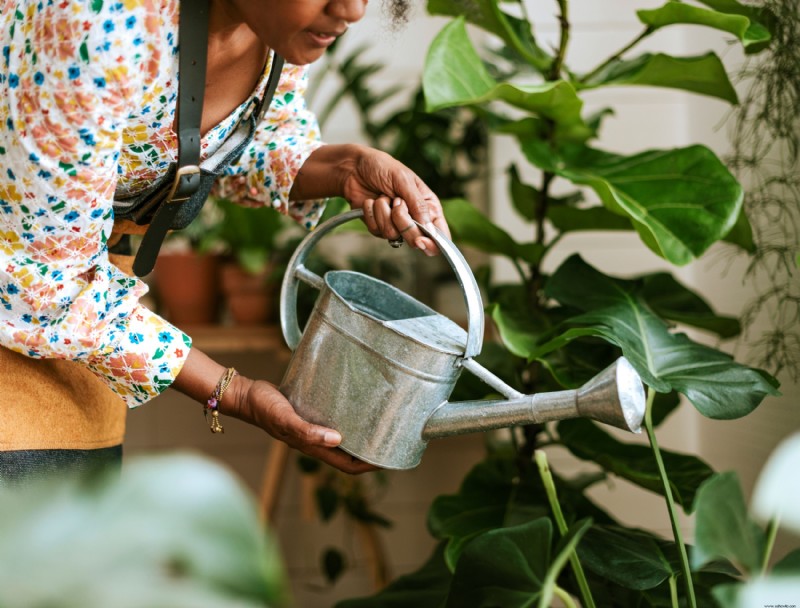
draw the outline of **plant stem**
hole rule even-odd
[[[534,456],[555,520],[562,537],[567,533],[568,527],[559,503],[554,481],[550,471],[546,453],[541,450],[536,450]],[[595,608],[595,603],[576,550],[573,550],[569,558],[580,592],[584,608]]]
[[[774,517],[768,522],[766,543],[762,559],[760,571],[763,575],[767,570],[779,527],[779,517]]]
[[[671,602],[673,608],[680,608],[677,587],[677,576],[670,576],[669,581]]]
[[[556,585],[554,588],[554,595],[560,598],[566,607],[567,608],[577,608],[577,606],[570,595],[562,588]]]
[[[565,57],[570,36],[570,24],[568,18],[568,0],[558,0],[558,4],[560,9],[559,19],[560,29],[560,37],[559,48],[552,65],[550,75],[550,80],[556,80],[560,79],[561,72]]]
[[[687,596],[687,605],[691,608],[697,608],[696,600],[686,548],[683,542],[676,509],[669,480],[658,445],[652,423],[652,410],[656,392],[648,387],[645,421],[645,427],[658,468],[663,486],[674,538],[679,551],[682,572],[684,576]]]
[[[620,59],[622,55],[639,43],[643,39],[651,34],[654,30],[653,28],[648,26],[635,38],[621,49],[608,58],[592,70],[580,78],[579,82],[584,84],[588,82],[610,64]]]

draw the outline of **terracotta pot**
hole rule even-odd
[[[227,263],[222,265],[221,272],[221,285],[226,304],[232,320],[236,325],[257,325],[264,324],[273,319],[275,306],[274,298],[277,285],[269,281],[269,277],[272,272],[271,266],[260,274],[250,274],[234,263]]]
[[[194,252],[162,253],[157,260],[154,276],[155,286],[158,293],[160,309],[165,317],[177,326],[204,325],[217,323],[219,318],[220,293],[218,288],[219,280],[219,258],[215,255],[201,255]]]

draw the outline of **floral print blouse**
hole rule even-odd
[[[106,243],[114,226],[112,204],[115,191],[134,193],[164,173],[177,154],[177,138],[172,129],[177,95],[178,0],[0,0],[0,311],[0,345],[34,358],[66,358],[86,365],[131,407],[148,401],[171,384],[184,363],[192,344],[189,337],[138,302],[148,288],[140,279],[128,277],[109,262]],[[288,202],[288,195],[297,172],[310,153],[321,145],[315,118],[305,107],[306,68],[286,65],[272,105],[249,148],[221,179],[220,190],[232,198],[239,195],[269,204],[312,228],[323,208],[319,201]],[[254,104],[252,97],[202,138],[203,156],[212,153]],[[262,77],[253,95],[263,93],[266,77]]]

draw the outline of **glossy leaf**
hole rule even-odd
[[[744,206],[743,206],[734,225],[722,240],[727,243],[737,246],[749,253],[755,252],[756,248],[753,236],[752,227],[746,214]]]
[[[612,212],[604,207],[577,208],[575,207],[559,206],[548,209],[548,218],[551,222],[560,232],[587,231],[608,231],[633,230],[633,225],[628,218]]]
[[[732,34],[738,38],[745,48],[754,46],[759,49],[764,47],[771,37],[769,31],[761,24],[743,15],[725,13],[671,0],[662,6],[656,9],[636,11],[641,22],[655,30],[672,24],[692,24],[706,26]]]
[[[652,589],[678,572],[669,562],[653,536],[646,532],[614,526],[593,526],[586,534],[578,549],[579,558],[584,567],[605,578],[624,587],[637,590]]]
[[[737,221],[743,201],[742,187],[710,149],[698,145],[670,150],[653,150],[626,157],[584,147],[566,148],[560,156],[554,158],[541,148],[541,143],[534,140],[522,143],[522,148],[529,160],[544,169],[552,171],[574,183],[590,186],[609,210],[630,219],[645,244],[658,255],[677,265],[683,265],[699,257],[714,243],[729,233]]]
[[[444,561],[444,543],[440,543],[433,554],[421,568],[409,574],[399,577],[378,593],[369,597],[344,600],[336,604],[335,608],[374,608],[378,606],[382,608],[443,608],[453,576]]]
[[[727,559],[750,573],[756,573],[760,567],[760,561],[763,554],[765,542],[765,533],[749,518],[738,476],[734,473],[725,473],[716,475],[704,483],[698,491],[695,507],[695,545],[691,553],[691,566],[695,569],[715,559]]]
[[[28,606],[79,606],[83,608],[132,608],[140,606],[239,608],[274,605],[284,599],[285,587],[278,555],[259,522],[253,499],[232,475],[210,459],[186,455],[130,458],[121,476],[87,480],[62,476],[26,486],[0,491],[0,563],[0,605],[10,608]]]
[[[505,608],[523,608],[535,605],[549,608],[556,578],[589,525],[588,521],[580,522],[570,530],[561,542],[555,556],[551,556],[553,529],[550,519],[543,517],[517,526],[489,531],[479,536],[466,548],[457,565],[447,603],[447,608],[461,608],[465,606],[501,606]]]
[[[774,565],[772,572],[777,575],[791,575],[800,576],[800,547],[790,552]]]
[[[428,0],[427,8],[429,13],[433,15],[444,15],[463,18],[468,22],[481,28],[499,37],[505,42],[507,47],[516,50],[519,55],[539,71],[546,69],[551,61],[550,56],[538,46],[531,30],[530,24],[525,20],[514,17],[500,10],[498,3],[492,0],[476,0],[467,4],[453,0]]]
[[[508,83],[498,83],[491,77],[480,59],[467,34],[463,17],[451,22],[439,33],[430,46],[424,69],[423,80],[427,109],[433,111],[452,106],[477,105],[500,100],[518,108],[552,120],[563,129],[583,125],[580,115],[582,103],[573,86],[565,81],[547,82],[541,84],[516,86]]]
[[[562,304],[587,312],[572,319],[570,324],[575,326],[529,353],[529,357],[538,358],[579,337],[597,336],[619,346],[645,382],[659,392],[676,391],[685,395],[701,414],[711,418],[727,419],[740,417],[755,409],[765,396],[778,394],[774,380],[763,372],[738,364],[727,354],[691,341],[685,334],[671,333],[666,324],[651,311],[639,292],[637,282],[611,278],[597,271],[576,255],[565,261],[547,283],[545,293]]]
[[[625,60],[617,59],[584,83],[585,88],[628,85],[662,87],[683,90],[724,100],[732,104],[738,104],[738,96],[727,75],[725,67],[715,53],[710,52],[703,55],[688,57],[675,57],[662,53],[653,54],[647,53],[632,59]]]
[[[445,215],[454,238],[466,245],[472,246],[487,253],[502,255],[513,260],[521,259],[533,263],[538,262],[543,253],[542,247],[532,243],[526,244],[517,243],[508,233],[492,222],[470,203],[462,199],[451,199],[443,203]]]
[[[532,466],[527,473],[521,472],[519,463],[514,457],[491,456],[475,466],[465,478],[457,494],[436,497],[428,516],[428,527],[435,538],[447,541],[444,560],[453,571],[464,549],[473,539],[490,530],[516,525],[549,515],[550,509],[541,481]],[[560,501],[568,521],[589,517],[600,523],[613,523],[612,519],[581,493],[556,477]]]
[[[676,280],[670,273],[656,273],[643,277],[643,283],[642,296],[649,306],[661,317],[712,332],[722,338],[728,338],[736,336],[741,332],[741,326],[737,318],[717,315],[711,308],[704,299]]]
[[[649,447],[644,445],[623,443],[617,440],[593,422],[585,419],[561,421],[558,425],[559,437],[564,444],[575,456],[584,460],[594,461],[606,470],[635,484],[663,496],[664,491],[655,460]],[[696,457],[662,450],[662,455],[676,502],[681,505],[688,511],[700,484],[713,474],[713,469]]]
[[[511,165],[508,170],[510,195],[515,210],[525,219],[532,222],[536,220],[535,210],[541,196],[540,190],[523,182],[520,178],[516,165]],[[572,211],[579,211],[571,206],[582,201],[584,197],[580,190],[560,197],[548,196],[548,202],[549,208],[548,219],[556,223],[553,219],[553,213],[563,210]],[[609,214],[618,222],[623,222],[627,223],[627,229],[631,229],[630,223],[617,215]]]

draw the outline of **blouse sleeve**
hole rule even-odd
[[[183,365],[191,344],[186,336],[137,302],[147,288],[140,280],[126,276],[109,262],[106,243],[113,226],[112,206],[123,127],[157,66],[156,60],[164,17],[157,2],[130,0],[123,4],[82,1],[55,4],[21,0],[0,18],[3,53],[0,75],[0,286],[0,345],[31,357],[70,359],[86,365],[131,406],[142,404],[170,385]]]
[[[257,130],[252,142],[217,182],[214,194],[232,200],[249,200],[264,205],[270,205],[282,213],[290,216],[309,230],[315,226],[324,209],[325,200],[289,201],[289,194],[297,174],[309,155],[323,144],[320,139],[319,128],[315,115],[307,108],[304,96],[308,83],[308,66],[298,66],[286,64],[281,75],[272,103]]]

